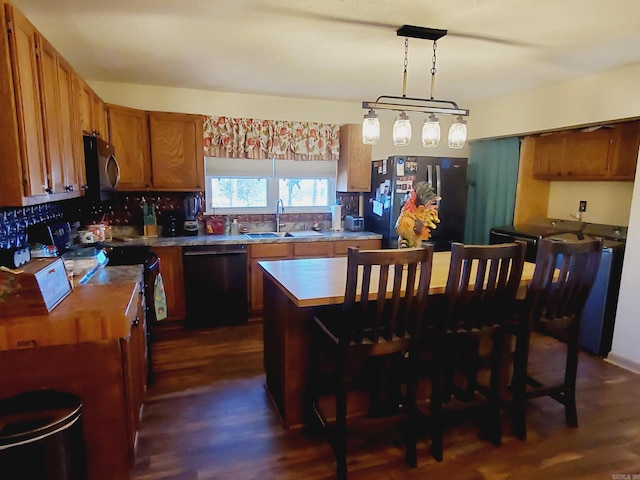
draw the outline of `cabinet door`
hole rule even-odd
[[[640,145],[640,121],[626,122],[615,125],[612,132],[612,139],[609,159],[608,172],[608,177],[613,180],[633,180],[635,177],[636,166],[638,158],[638,152]]]
[[[149,112],[149,124],[151,151],[152,182],[155,189],[185,191],[199,191],[203,189],[204,183],[203,116],[195,115],[175,113]]]
[[[81,129],[85,134],[94,135],[92,109],[93,103],[92,99],[93,93],[88,84],[78,76],[77,79],[77,89],[78,109]]]
[[[609,147],[611,138],[611,129],[605,127],[590,131],[574,131],[569,134],[566,146],[566,152],[562,175],[578,178],[593,178],[604,177],[606,173]]]
[[[563,165],[566,154],[567,135],[562,133],[543,135],[536,138],[535,149],[535,154],[533,170],[534,176],[545,177],[560,176],[562,173]]]
[[[286,243],[259,244],[249,245],[249,281],[250,307],[252,312],[262,312],[264,303],[263,300],[263,272],[258,263],[261,260],[281,260],[293,257],[293,244],[288,242]]]
[[[40,54],[39,58],[42,110],[44,128],[45,154],[49,179],[50,193],[61,193],[66,191],[66,184],[64,164],[65,158],[63,148],[63,135],[60,92],[59,87],[57,53],[48,41],[38,34],[39,50]]]
[[[36,43],[37,31],[25,17],[16,9],[9,5],[5,5],[9,23],[9,37],[11,52],[11,60],[14,82],[14,89],[20,140],[20,148],[23,165],[24,191],[25,196],[45,195],[49,189],[46,169],[44,141],[43,136],[43,124],[37,66],[37,47]]]
[[[369,192],[371,189],[371,145],[366,145],[362,143],[362,128],[360,124],[347,124],[340,127],[340,156],[338,162],[337,184],[336,187],[338,191],[345,192]]]
[[[147,113],[142,110],[135,109],[113,105],[107,105],[108,119],[109,123],[108,127],[110,140],[120,167],[120,180],[117,189],[121,191],[142,190],[151,188],[151,171],[149,153],[148,118]]]
[[[167,320],[184,320],[185,316],[185,300],[183,270],[182,257],[182,249],[179,247],[154,247],[153,250],[161,260],[161,272],[165,293],[167,308]]]

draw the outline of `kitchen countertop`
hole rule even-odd
[[[132,266],[107,266],[99,270],[86,284],[74,286],[70,294],[47,314],[8,318],[3,318],[0,322],[0,351],[22,348],[26,345],[32,347],[49,346],[123,338],[128,336],[131,328],[131,317],[137,314],[138,293],[141,289],[143,270],[142,264]]]
[[[357,232],[345,231],[323,231],[321,236],[303,237],[283,237],[252,239],[248,238],[245,234],[229,235],[224,234],[220,235],[208,235],[165,237],[160,236],[156,237],[147,237],[143,236],[135,237],[127,237],[125,241],[121,237],[117,237],[110,241],[104,242],[105,246],[152,246],[150,247],[159,246],[191,246],[208,245],[257,244],[291,242],[309,242],[328,241],[382,239],[382,235],[366,231]]]

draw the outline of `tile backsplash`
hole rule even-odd
[[[184,218],[184,203],[185,193],[177,192],[132,192],[118,194],[114,200],[100,203],[89,202],[83,198],[24,207],[0,207],[0,249],[21,248],[28,244],[27,230],[32,225],[57,221],[78,222],[82,225],[104,222],[114,226],[125,228],[133,234],[142,233],[143,222],[142,205],[143,197],[147,203],[155,205],[158,226],[162,226],[169,215],[175,215],[181,222]],[[285,214],[281,215],[283,223],[289,223],[289,229],[298,229],[311,228],[314,223],[318,223],[321,228],[328,229],[331,225],[331,213]],[[269,229],[275,218],[274,214],[244,214],[231,216],[248,228],[259,230]],[[337,193],[337,201],[343,206],[341,215],[358,215],[359,193]],[[204,216],[200,215],[202,229],[204,233]],[[216,216],[219,220],[226,221],[226,216]]]

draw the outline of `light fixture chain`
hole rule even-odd
[[[434,39],[433,44],[432,66],[430,73],[431,71],[431,99],[434,99],[435,80],[436,68],[436,59],[437,41],[435,40]]]
[[[403,79],[403,83],[402,98],[406,97],[407,76],[408,60],[408,44],[409,40],[408,37],[405,37],[404,61]]]

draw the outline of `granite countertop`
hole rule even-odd
[[[143,265],[111,266],[108,265],[101,268],[84,284],[89,286],[96,285],[110,285],[119,283],[134,282],[141,278],[143,271]]]
[[[160,236],[156,237],[147,237],[143,236],[135,237],[114,237],[113,240],[105,242],[105,246],[116,246],[120,247],[125,246],[183,246],[247,244],[245,245],[288,242],[309,242],[328,241],[381,239],[382,235],[376,233],[364,231],[359,232],[343,231],[323,231],[321,236],[303,237],[282,237],[253,239],[249,238],[244,234],[230,235],[225,234],[217,235],[208,235],[165,237]]]

